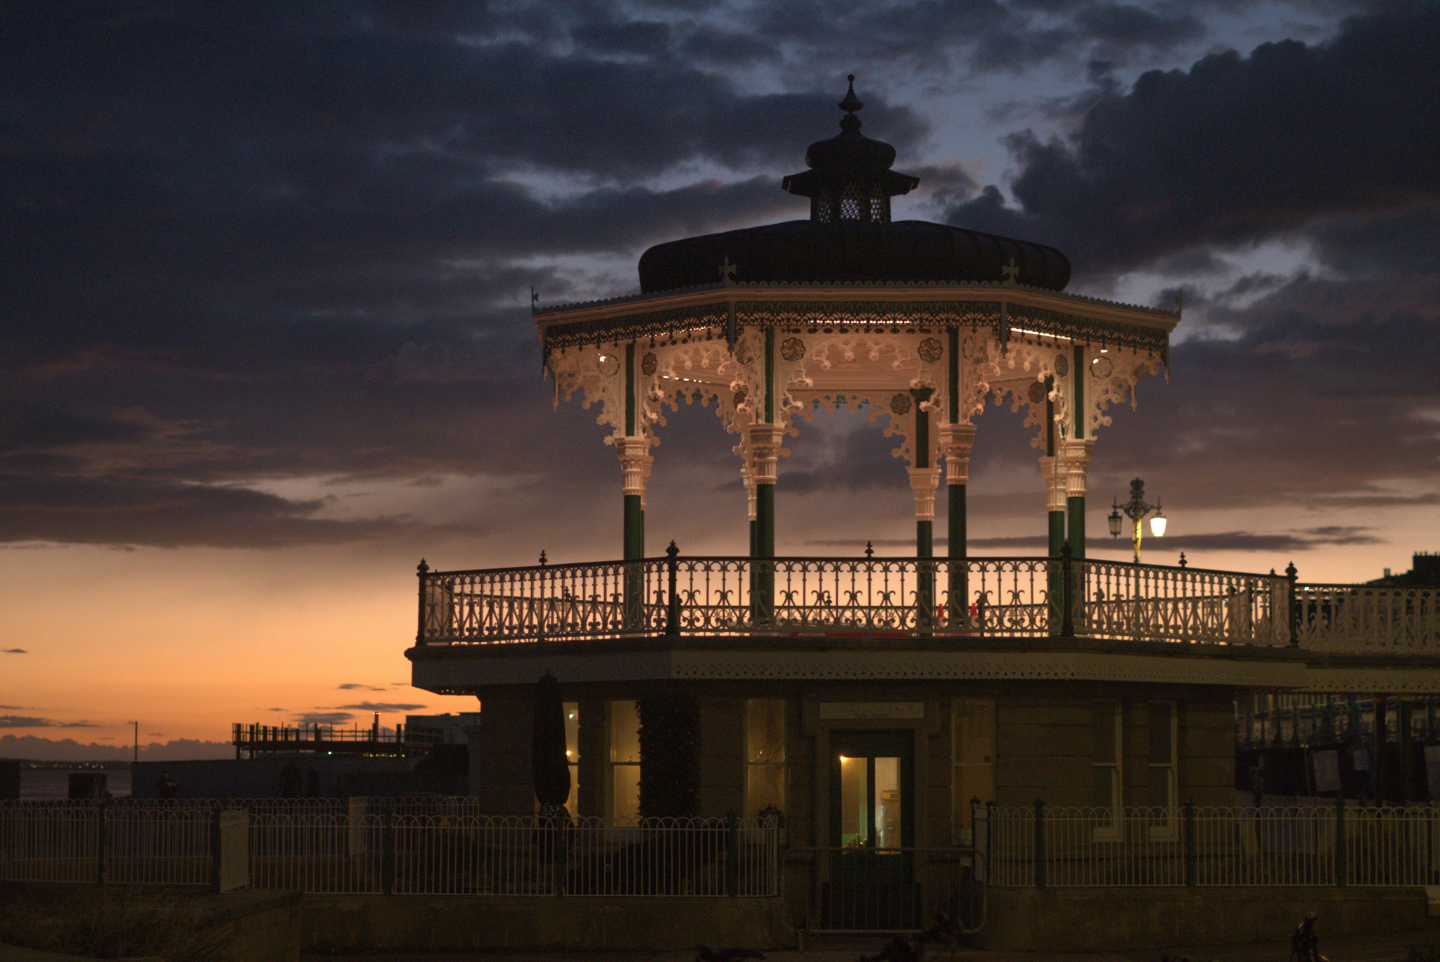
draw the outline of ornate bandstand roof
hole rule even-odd
[[[639,260],[640,295],[597,302],[534,309],[547,361],[556,349],[637,339],[710,339],[723,336],[733,348],[738,332],[748,327],[819,331],[848,327],[856,329],[988,329],[1002,349],[1016,333],[1133,350],[1166,363],[1169,332],[1180,319],[1176,312],[1111,303],[1062,293],[1072,274],[1068,258],[1053,246],[936,223],[891,220],[891,199],[917,188],[919,179],[893,170],[895,147],[863,135],[852,84],[840,106],[845,112],[839,135],[812,144],[806,154],[808,170],[782,178],[783,189],[811,199],[811,218],[673,240],[648,249]]]

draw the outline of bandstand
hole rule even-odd
[[[1409,645],[1381,642],[1346,662],[1340,601],[1325,601],[1294,577],[1100,561],[1085,556],[1088,466],[1118,404],[1135,407],[1140,381],[1164,373],[1178,313],[1066,294],[1070,263],[1055,248],[941,224],[891,220],[891,200],[916,188],[917,179],[894,170],[895,149],[863,135],[852,83],[837,136],[810,145],[805,171],[782,179],[784,190],[811,199],[811,218],[662,243],[641,256],[639,295],[534,310],[545,368],[560,403],[575,400],[594,410],[620,460],[623,548],[617,561],[433,572],[422,561],[416,645],[408,651],[417,688],[480,698],[483,724],[472,749],[471,788],[495,813],[533,813],[529,753],[533,686],[546,671],[559,678],[571,720],[572,813],[589,816],[772,814],[783,820],[791,858],[785,883],[812,926],[831,913],[828,851],[942,849],[976,842],[976,803],[1085,807],[1100,834],[1130,832],[1108,814],[1147,805],[1146,837],[1174,841],[1180,804],[1233,805],[1235,692],[1435,689],[1434,624]],[[784,443],[810,420],[840,409],[882,418],[913,488],[916,534],[913,557],[777,558],[775,489],[784,483]],[[711,406],[732,436],[746,497],[751,549],[745,557],[695,557],[646,539],[646,492],[668,413],[683,403]],[[988,403],[1024,409],[1037,455],[1036,511],[1046,510],[1050,548],[1043,557],[977,557],[967,551],[966,490],[975,419]],[[943,472],[945,554],[934,552],[935,501]],[[684,738],[643,720],[662,707]],[[659,770],[688,783],[675,793],[649,779]]]

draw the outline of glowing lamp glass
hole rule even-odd
[[[1165,533],[1167,523],[1167,519],[1161,514],[1157,514],[1150,522],[1153,535],[1156,537],[1163,537]]]

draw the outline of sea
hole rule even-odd
[[[93,772],[97,770],[77,767],[73,769],[22,769],[20,775],[20,795],[22,799],[66,799],[68,795],[68,776],[74,771],[86,771]],[[131,793],[131,771],[110,769],[103,772],[106,777],[106,788],[113,797],[128,797]]]

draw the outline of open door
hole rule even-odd
[[[824,907],[825,927],[840,929],[904,929],[916,926],[919,901],[915,891],[913,856],[913,732],[837,731],[831,735],[832,758],[830,827],[832,852]]]

